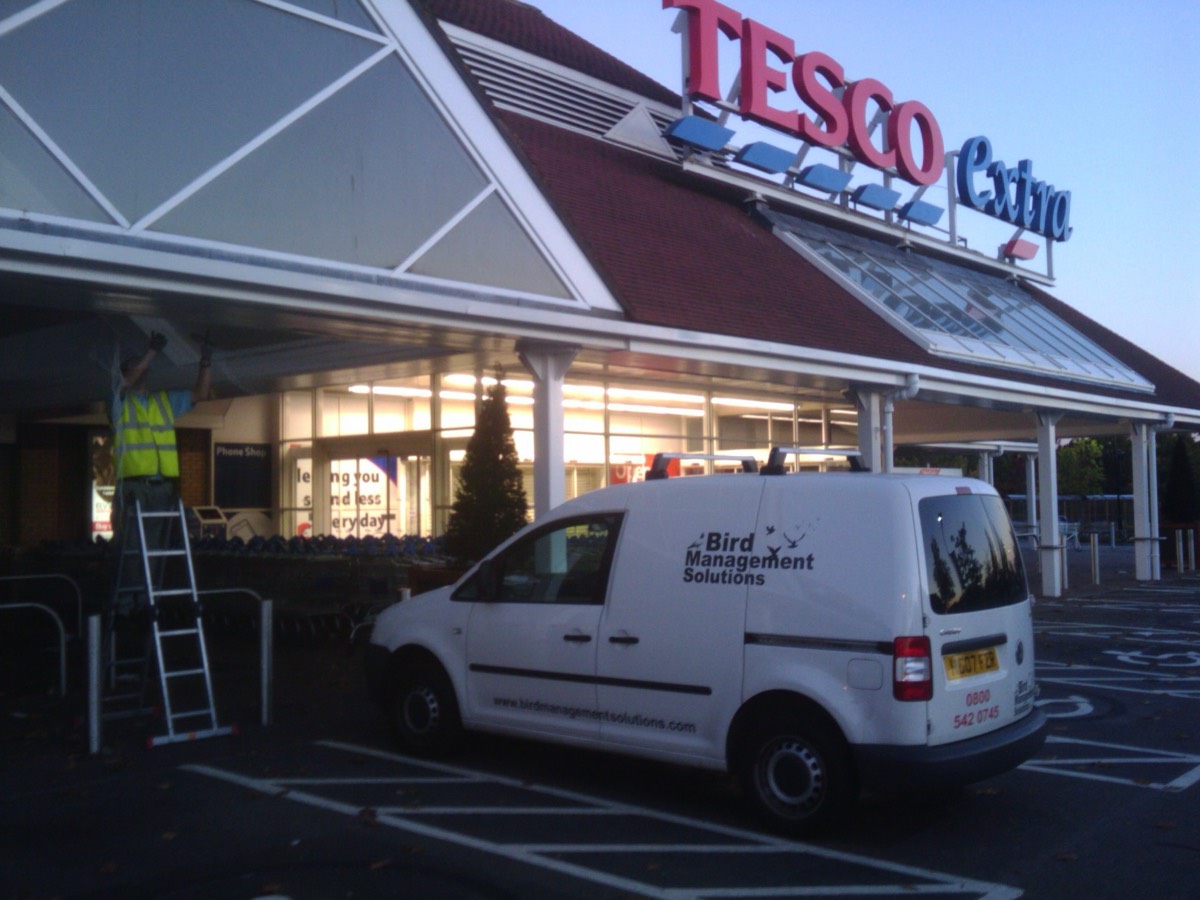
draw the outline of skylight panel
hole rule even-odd
[[[1139,391],[1152,391],[1153,385],[1040,304],[1019,285],[996,276],[970,272],[958,266],[869,239],[854,236],[769,210],[765,215],[775,226],[778,235],[932,354],[967,360],[979,364],[1033,371],[1055,377]]]

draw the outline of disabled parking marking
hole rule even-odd
[[[1083,664],[1069,664],[1037,660],[1037,680],[1040,686],[1051,685],[1080,688],[1086,690],[1102,690],[1187,700],[1200,700],[1200,675],[1188,676],[1167,672],[1154,672],[1143,669],[1132,669]]]
[[[1045,744],[1069,748],[1083,748],[1108,752],[1086,756],[1046,758],[1039,756],[1021,765],[1022,770],[1132,786],[1167,792],[1182,792],[1200,781],[1200,755],[1176,753],[1168,751],[1086,740],[1055,735],[1049,735]],[[1146,765],[1188,767],[1181,775],[1166,783],[1150,782],[1144,779],[1080,771],[1068,767],[1091,766],[1115,767],[1124,765],[1141,766]]]
[[[1105,650],[1104,654],[1114,656],[1122,662],[1130,665],[1147,666],[1157,666],[1188,668],[1200,667],[1200,652],[1195,651],[1173,652],[1155,654],[1142,650]]]
[[[730,897],[951,894],[1000,900],[1022,896],[1020,889],[841,852],[555,788],[339,742],[319,741],[318,746],[430,773],[419,777],[273,778],[252,777],[206,765],[183,765],[182,769],[264,794],[352,817],[370,816],[377,824],[491,854],[636,895],[666,899]],[[558,815],[566,811],[569,815],[624,816],[667,824],[697,836],[695,842],[657,843],[565,840],[561,841],[512,842],[513,817]],[[387,805],[368,806],[336,799],[316,792],[348,787],[378,787],[417,782],[498,786],[529,795],[534,802],[473,806],[407,808]],[[743,856],[750,868],[746,879],[754,883],[709,885],[653,883],[603,869],[606,861],[612,869],[636,856],[646,860],[651,854],[688,856],[721,854],[724,859]],[[494,840],[422,821],[433,815],[472,817],[482,812],[503,818]],[[795,884],[795,861],[806,857],[817,866],[832,864],[845,867],[846,882]],[[779,885],[764,874],[772,855],[786,862]],[[667,867],[654,867],[665,881]],[[862,882],[855,883],[855,873],[864,870]]]
[[[1075,695],[1063,698],[1052,698],[1037,700],[1034,705],[1039,707],[1048,718],[1070,718],[1085,717],[1094,713],[1094,707],[1087,698]],[[1055,708],[1062,705],[1069,705],[1069,709],[1058,712]]]

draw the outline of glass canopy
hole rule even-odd
[[[997,276],[980,273],[879,242],[841,232],[768,210],[765,214],[783,240],[833,276],[848,289],[934,355],[964,359],[978,364],[1030,370],[1061,378],[1140,391],[1154,390],[1148,381],[1045,308],[1016,282]]]

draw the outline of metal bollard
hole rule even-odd
[[[1176,568],[1177,572],[1182,573],[1185,569],[1185,562],[1183,552],[1183,529],[1176,529],[1175,534],[1176,561],[1177,563]]]
[[[101,616],[94,614],[87,618],[87,710],[89,739],[89,753],[96,756],[101,750],[101,718],[100,714],[101,668]]]
[[[401,602],[410,600],[412,595],[411,588],[405,587],[400,589],[400,598]]]
[[[1099,546],[1099,535],[1094,533],[1090,537],[1092,584],[1097,585],[1101,584],[1100,569]]]
[[[261,724],[264,728],[271,724],[271,703],[273,692],[273,600],[265,599],[260,602],[260,691]]]
[[[1188,529],[1187,534],[1188,553],[1189,567],[1191,571],[1195,572],[1197,568],[1196,561],[1196,548],[1195,529]]]
[[[1062,579],[1062,589],[1065,593],[1069,588],[1068,557],[1066,544],[1065,543],[1059,547],[1060,560],[1060,564]]]

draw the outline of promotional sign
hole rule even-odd
[[[662,0],[663,9],[678,9],[687,13],[687,97],[731,109],[722,96],[718,47],[721,37],[740,43],[740,70],[736,87],[738,112],[742,117],[815,146],[847,151],[855,160],[876,169],[893,171],[909,183],[923,188],[938,181],[945,166],[944,139],[932,110],[916,99],[897,102],[890,88],[874,78],[849,79],[842,65],[826,54],[816,51],[796,55],[794,40],[714,0]],[[988,138],[980,136],[967,140],[958,155],[954,183],[960,203],[982,213],[1061,242],[1070,238],[1070,194],[1032,177],[1032,162],[1024,159],[1013,169],[994,159]],[[733,132],[700,117],[686,117],[667,133],[710,150],[720,150]],[[788,169],[796,154],[757,142],[743,149],[737,160],[776,174]],[[849,183],[850,174],[819,165],[797,173],[802,184],[835,194]],[[898,207],[899,193],[869,185],[856,191],[856,203],[887,212]],[[903,218],[932,226],[941,211],[915,198],[901,210]],[[871,134],[882,123],[884,138],[878,146]],[[991,179],[991,189],[978,187],[978,176]],[[804,106],[796,107],[788,100],[801,100]]]

